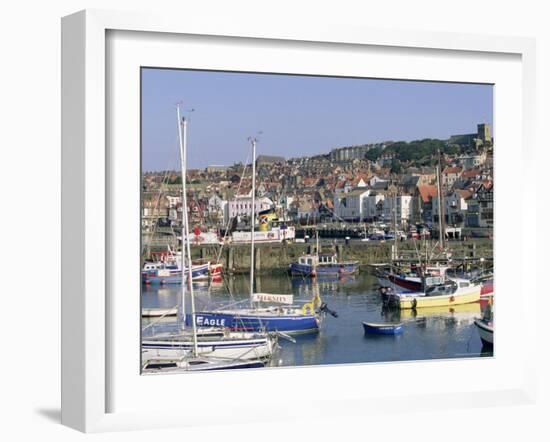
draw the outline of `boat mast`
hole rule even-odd
[[[397,237],[397,210],[396,206],[397,200],[397,188],[395,188],[394,193],[393,205],[394,223],[394,260],[397,260],[398,256],[398,251],[397,246],[398,248]]]
[[[316,225],[316,248],[317,264],[319,261],[319,238],[318,229]]]
[[[191,317],[193,336],[193,355],[198,357],[198,349],[196,327],[195,309],[193,288],[192,279],[192,267],[191,252],[189,234],[189,225],[187,205],[186,186],[187,141],[187,122],[185,118],[181,118],[181,124],[183,132],[182,155],[183,160],[182,177],[183,203],[183,212],[182,221],[184,221],[184,230],[186,247],[189,288],[191,303]],[[182,265],[182,287],[186,285],[184,269]],[[178,120],[180,120],[179,105],[177,108]]]
[[[252,137],[248,139],[251,141],[252,149],[252,194],[251,217],[251,258],[250,281],[250,291],[251,299],[254,292],[254,272],[255,260],[254,254],[255,248],[254,239],[254,231],[256,215],[255,206],[255,190],[256,168],[256,138]]]
[[[442,199],[441,171],[441,153],[438,148],[438,160],[436,168],[436,172],[438,196],[439,230],[439,240],[442,250],[445,246],[444,223],[444,217]]]
[[[181,322],[181,326],[182,330],[185,330],[185,281],[185,270],[184,235],[183,231],[184,215],[187,215],[183,210],[183,203],[185,196],[185,187],[182,185],[182,222],[181,245],[181,257],[180,266],[182,280],[180,293],[181,299],[180,303],[181,309],[181,317],[177,319],[183,319]],[[181,178],[183,183],[185,180],[185,156],[183,143],[182,126],[180,115],[179,104],[176,107],[177,112],[178,132],[180,156]],[[176,264],[177,262],[177,249],[176,251]],[[178,310],[178,314],[180,314],[179,309]]]

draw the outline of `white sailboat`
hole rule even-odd
[[[185,296],[186,284],[181,284],[181,306],[183,319],[181,320],[182,330],[176,333],[164,333],[142,339],[142,368],[144,372],[173,370],[180,371],[215,370],[264,366],[266,360],[270,359],[276,347],[276,336],[270,334],[257,332],[253,333],[231,331],[227,329],[214,329],[202,330],[198,334],[195,313],[193,284],[189,284],[191,307],[191,331],[185,329]],[[185,176],[186,166],[186,142],[187,120],[180,118],[179,106],[177,110],[182,177],[182,193],[185,246],[182,241],[182,271],[192,268],[187,211],[186,182]]]

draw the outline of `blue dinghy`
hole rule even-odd
[[[371,323],[363,322],[363,325],[365,333],[373,334],[377,334],[394,335],[399,334],[403,332],[403,323]]]

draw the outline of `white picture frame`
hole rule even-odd
[[[121,53],[109,50],[108,33],[139,33],[141,39],[166,37],[172,40],[189,36],[215,37],[220,41],[244,41],[284,46],[285,51],[323,45],[343,57],[351,57],[356,48],[373,48],[381,54],[398,48],[400,57],[407,57],[408,51],[425,50],[435,59],[451,54],[467,54],[480,63],[492,54],[510,58],[520,70],[520,91],[509,91],[519,102],[521,109],[510,115],[517,127],[499,129],[498,116],[495,124],[497,149],[506,144],[497,137],[514,129],[510,136],[519,143],[522,171],[534,162],[535,50],[534,40],[525,38],[351,28],[343,26],[308,26],[241,20],[222,23],[199,17],[183,22],[178,17],[156,16],[150,14],[87,10],[65,17],[62,22],[62,383],[62,423],[85,432],[211,424],[214,415],[206,414],[207,401],[199,403],[193,408],[154,405],[154,409],[113,406],[110,396],[122,377],[111,372],[118,370],[111,342],[118,309],[113,307],[110,267],[120,251],[110,246],[117,231],[113,217],[114,188],[123,173],[108,147],[119,136],[107,131],[106,122],[114,118],[108,107],[111,77],[108,64]],[[331,415],[361,415],[410,407],[429,409],[471,406],[473,400],[482,405],[532,403],[535,396],[535,322],[524,324],[522,351],[517,353],[518,363],[511,364],[503,345],[502,355],[482,363],[496,371],[505,370],[498,360],[506,361],[509,368],[485,387],[459,385],[451,392],[427,387],[422,395],[418,390],[371,393],[361,388],[311,398],[306,409],[299,401],[284,408],[275,400],[273,405],[249,411],[242,417],[215,415],[218,422],[258,422],[297,417],[321,419],[336,401],[339,407]],[[443,361],[436,364],[411,363],[321,367],[306,372],[301,369],[280,369],[251,374],[248,379],[254,389],[271,378],[279,382],[295,382],[299,378],[342,371],[352,384],[367,370],[375,377],[382,371],[399,373],[405,365],[410,372],[453,370],[471,376],[479,367],[477,360]],[[515,285],[500,284],[497,266],[496,290],[520,289],[521,295],[514,301],[519,315],[526,315],[527,306],[536,303],[535,278],[524,278]],[[520,240],[527,234],[523,232],[511,251],[500,245],[498,226],[495,235],[495,258],[512,253],[521,257],[521,273],[527,276],[528,256],[536,256],[536,243]],[[523,196],[518,204],[531,209],[521,211],[520,225],[526,225],[536,206],[536,190],[507,189],[515,196]],[[505,325],[512,308],[504,298],[497,308],[498,334],[513,342],[514,338]],[[143,390],[171,382],[183,385],[190,377],[148,376]],[[212,391],[218,391],[241,375],[218,373],[208,380]],[[496,219],[498,223],[499,166],[505,172],[507,152],[497,164]],[[399,78],[424,79],[420,69],[415,76],[405,69]],[[205,378],[191,374],[194,384],[200,384]],[[506,278],[506,263],[501,259],[502,280]],[[361,399],[376,396],[376,404]],[[465,80],[463,74],[457,74],[456,81]]]

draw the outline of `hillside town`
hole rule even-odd
[[[337,147],[324,154],[291,158],[269,155],[262,147],[256,161],[256,212],[271,211],[281,222],[297,226],[312,226],[329,223],[394,223],[396,229],[408,232],[415,226],[422,225],[429,229],[437,227],[440,210],[444,215],[445,225],[452,229],[458,229],[464,235],[491,237],[493,224],[493,142],[490,125],[480,122],[476,132],[449,136],[447,140],[429,139],[407,142],[388,141],[364,145]],[[190,224],[194,229],[228,231],[249,226],[252,199],[251,166],[237,162],[231,165],[211,165],[203,169],[187,169],[188,213]],[[182,218],[181,175],[179,171],[147,171],[142,174],[142,230],[147,232],[159,227],[181,228]],[[437,170],[440,170],[442,202],[438,203]]]

